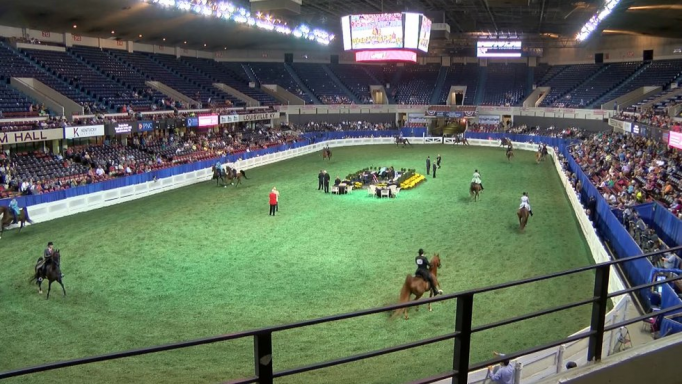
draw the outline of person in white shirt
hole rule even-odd
[[[101,166],[100,164],[96,170],[96,172],[95,172],[97,176],[103,176],[105,172]]]
[[[483,188],[480,174],[477,169],[476,169],[473,175],[472,181],[470,182],[478,184],[481,186],[481,190],[485,189]]]
[[[533,215],[533,213],[531,207],[529,203],[529,198],[527,192],[523,192],[521,199],[521,203],[519,209],[523,208],[525,207],[529,212],[532,217]]]
[[[279,199],[280,193],[275,186],[274,188],[273,186],[272,192],[275,193],[276,197],[276,201],[277,203],[275,207],[276,212],[278,212]]]

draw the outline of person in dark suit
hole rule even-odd
[[[339,176],[337,176],[337,178],[335,180],[334,184],[335,186],[339,186],[341,184],[341,180]]]
[[[435,163],[432,168],[434,169],[432,169],[433,173],[433,178],[436,178],[436,171],[438,167],[437,167]]]
[[[324,179],[324,172],[322,169],[318,175],[318,190],[322,190],[323,189]]]
[[[431,161],[430,156],[427,156],[426,163],[426,173],[427,175],[431,173]]]
[[[436,164],[438,168],[441,168],[441,155],[439,154],[437,155]],[[435,178],[435,174],[434,172],[434,176]]]
[[[324,193],[329,193],[330,177],[330,176],[325,169],[324,174],[323,180],[324,182]]]

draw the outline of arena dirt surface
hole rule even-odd
[[[387,146],[334,148],[332,162],[323,162],[321,152],[246,172],[249,178],[241,187],[217,188],[214,180],[148,198],[31,226],[20,233],[8,231],[1,241],[4,268],[0,269],[0,346],[0,370],[193,339],[353,311],[396,302],[406,274],[414,272],[414,258],[421,247],[430,255],[439,251],[443,261],[439,279],[446,294],[592,264],[590,254],[551,162],[536,165],[532,153],[519,151],[509,165],[501,148],[418,146],[406,149]],[[275,371],[356,354],[453,331],[455,301],[435,304],[433,313],[410,311],[410,320],[389,320],[387,313],[278,333],[273,336]],[[89,365],[12,379],[8,383],[52,382],[57,383],[212,383],[253,375],[253,346],[249,339]],[[453,344],[452,340],[382,357],[278,380],[282,383],[401,383],[451,369]],[[476,296],[474,323],[483,324],[591,296],[592,276],[588,273]],[[427,155],[434,159],[439,152],[443,157],[442,169],[425,183],[390,200],[369,198],[365,190],[355,190],[352,195],[332,196],[317,191],[317,172],[325,167],[333,178],[370,166],[414,167],[423,174]],[[472,362],[492,358],[491,351],[512,352],[570,335],[589,324],[589,307],[580,308],[485,332],[474,337]],[[28,281],[34,264],[50,240],[62,251],[67,297],[62,299],[58,286],[48,302]],[[522,191],[528,191],[535,214],[523,235],[519,233],[516,212]],[[471,202],[467,189],[475,167],[481,172],[485,190],[479,203]],[[274,185],[281,191],[279,215],[268,217],[268,193]]]

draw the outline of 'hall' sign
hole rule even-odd
[[[0,133],[0,145],[11,144],[16,144],[47,141],[63,139],[63,128],[58,128],[56,129],[50,129],[26,131],[10,132],[4,132]]]

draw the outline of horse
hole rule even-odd
[[[506,146],[511,145],[511,140],[507,138],[503,138],[502,137],[500,146],[502,147]]]
[[[542,149],[536,152],[536,163],[538,163],[545,160],[548,153],[548,152],[545,146]]]
[[[520,231],[524,231],[525,228],[529,217],[529,213],[528,209],[524,206],[517,211],[517,215],[519,219]]]
[[[322,152],[323,161],[325,159],[327,159],[331,161],[332,155],[332,153],[330,149],[328,148],[324,148]]]
[[[506,156],[509,163],[514,156],[513,150],[509,150],[506,152]]]
[[[472,182],[470,186],[470,194],[471,196],[474,200],[475,201],[480,198],[479,193],[481,190],[481,185],[476,183]]]
[[[36,281],[39,289],[39,294],[42,294],[42,289],[41,285],[43,280],[45,279],[49,280],[48,291],[46,299],[49,299],[51,288],[51,284],[56,280],[62,288],[64,297],[67,295],[62,281],[62,275],[59,264],[60,262],[60,250],[55,250],[54,254],[50,258],[44,272],[43,271],[41,265],[43,258],[39,258],[36,263],[34,276],[32,277],[31,281]]]
[[[226,187],[226,184],[225,171],[221,169],[214,166],[212,168],[213,173],[213,177],[216,181],[217,186],[224,185],[222,186]]]
[[[233,185],[237,186],[241,184],[241,179],[242,177],[246,179],[248,179],[248,178],[245,173],[245,171],[241,170],[238,172],[233,172],[233,169],[229,167],[226,167],[226,174],[227,178],[230,182],[230,184],[235,184]]]
[[[5,206],[0,206],[0,213],[2,216],[0,223],[0,239],[5,227],[8,227],[12,222],[14,217],[9,207]],[[29,217],[27,210],[27,208],[22,208],[16,220],[20,223],[19,233],[24,226],[26,221],[33,225],[33,221]]]
[[[401,143],[403,146],[403,148],[407,146],[405,145],[410,145],[410,148],[412,145],[407,138],[402,138],[398,136],[395,137],[396,146],[399,146]]]
[[[401,289],[399,300],[400,303],[405,303],[409,302],[412,295],[415,295],[414,302],[420,299],[426,291],[430,291],[429,297],[434,296],[429,283],[419,276],[414,276],[408,274]],[[430,268],[429,270],[434,283],[438,289],[440,285],[437,278],[437,271],[442,266],[439,254],[437,252],[430,261]],[[409,320],[408,313],[409,307],[397,309],[391,317],[394,317],[403,312],[405,320]],[[432,311],[430,302],[428,305],[428,310]],[[418,305],[415,310],[418,311]]]
[[[461,137],[457,136],[454,138],[454,142],[455,146],[457,144],[470,145],[466,137]]]

